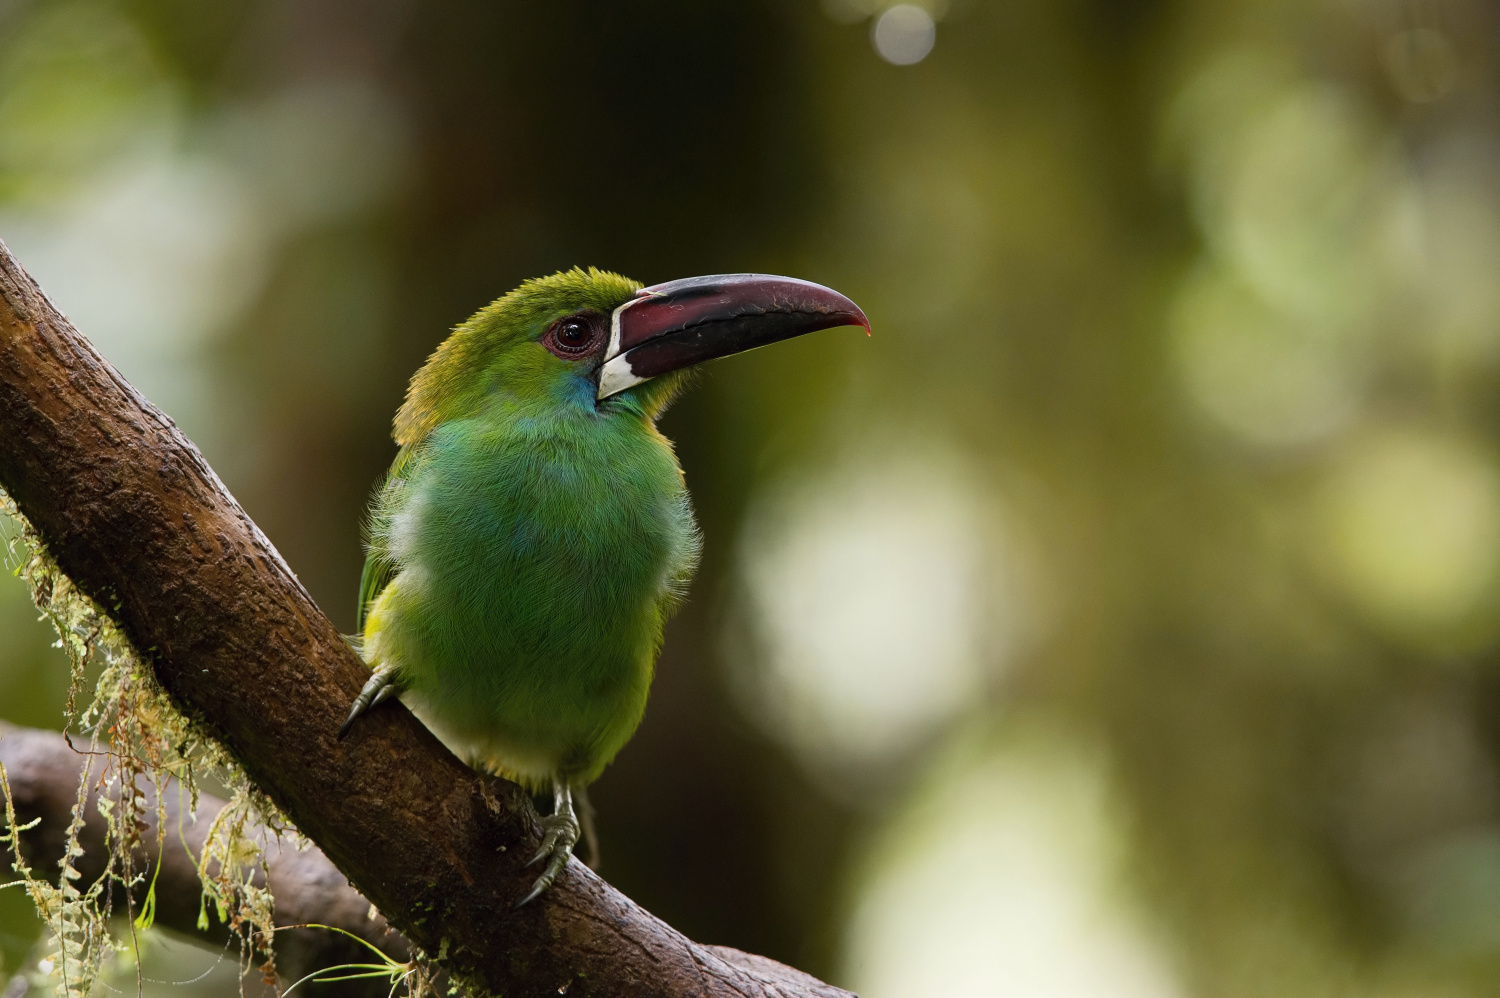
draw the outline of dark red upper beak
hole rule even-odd
[[[826,287],[799,279],[759,274],[731,274],[689,278],[648,287],[613,312],[609,344],[600,373],[598,399],[604,399],[652,377],[817,330],[854,324],[869,330],[869,320],[853,301]]]

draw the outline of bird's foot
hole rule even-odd
[[[397,677],[395,666],[383,665],[375,670],[356,698],[346,719],[340,728],[338,734],[339,739],[344,738],[358,717],[387,699],[392,695],[401,692],[401,685]]]
[[[546,866],[528,894],[517,903],[518,908],[532,901],[551,886],[565,866],[580,835],[580,824],[573,810],[571,789],[566,783],[559,781],[554,785],[555,803],[554,813],[541,819],[544,835],[540,848],[523,869],[546,860]]]

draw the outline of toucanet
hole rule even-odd
[[[555,799],[534,864],[545,863],[522,905],[552,885],[581,834],[574,800],[620,751],[642,719],[666,620],[682,597],[699,558],[700,538],[674,448],[655,422],[681,388],[690,369],[703,362],[824,328],[870,324],[855,303],[824,286],[789,278],[746,273],[693,278],[647,287],[613,273],[576,269],[527,282],[460,324],[415,375],[393,425],[399,452],[373,503],[358,609],[359,649],[374,672],[354,703],[340,736],[366,711],[396,694],[443,740],[467,759]]]

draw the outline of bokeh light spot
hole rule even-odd
[[[1417,276],[1423,251],[1420,192],[1400,149],[1366,102],[1345,88],[1322,83],[1296,82],[1278,59],[1252,58],[1237,49],[1215,59],[1179,97],[1170,128],[1192,162],[1194,209],[1214,254],[1269,303],[1287,313],[1348,328],[1379,318]]]
[[[1246,277],[1266,299],[1302,314],[1343,322],[1356,317],[1376,302],[1413,239],[1410,212],[1413,200],[1405,175],[1363,106],[1333,87],[1306,87],[1294,90],[1246,122],[1238,162],[1226,172],[1222,224],[1210,227],[1222,250],[1242,268]]]
[[[740,551],[749,626],[761,654],[741,670],[740,684],[750,710],[774,734],[786,741],[814,771],[843,775],[851,768],[875,768],[906,750],[970,702],[1003,648],[1015,610],[1006,603],[1012,589],[1002,584],[1008,554],[998,533],[998,510],[956,460],[910,453],[888,460],[872,460],[800,487],[763,496],[751,513]],[[728,650],[732,657],[744,658],[731,639]]]
[[[1052,998],[1170,998],[1180,993],[1166,960],[1136,913],[1121,901],[1119,889],[1122,829],[1110,801],[1101,765],[1073,745],[1035,730],[964,760],[945,760],[907,811],[896,818],[873,855],[846,935],[846,984],[873,998],[1048,996]]]
[[[1357,447],[1333,472],[1322,495],[1321,523],[1325,563],[1334,582],[1378,623],[1404,631],[1445,633],[1466,619],[1490,590],[1500,563],[1500,474],[1491,458],[1460,440],[1444,436],[1407,431],[1388,434]]]
[[[1205,269],[1193,274],[1180,290],[1174,308],[1172,330],[1175,359],[1187,393],[1198,406],[1216,422],[1251,443],[1263,445],[1301,444],[1322,438],[1347,424],[1359,400],[1359,373],[1345,339],[1329,323],[1304,319],[1278,312],[1237,279],[1218,271]]]
[[[107,4],[77,3],[40,6],[35,15],[18,25],[9,20],[0,34],[0,202],[13,199],[26,202],[55,196],[105,160],[177,131],[183,96],[153,54],[151,43],[119,9]]]
[[[888,62],[895,65],[910,65],[923,61],[935,45],[936,26],[932,16],[927,10],[913,4],[898,4],[888,9],[875,21],[872,31],[872,40],[877,53]]]

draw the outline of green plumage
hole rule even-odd
[[[576,270],[525,283],[460,326],[415,376],[394,428],[401,449],[374,506],[358,616],[365,657],[373,667],[393,667],[407,703],[451,746],[539,790],[559,779],[580,787],[595,779],[633,733],[641,719],[664,625],[696,566],[700,541],[673,448],[653,423],[682,382],[677,374],[658,377],[598,403],[594,361],[559,358],[539,341],[555,321],[586,309],[606,317],[640,288],[618,274]]]

